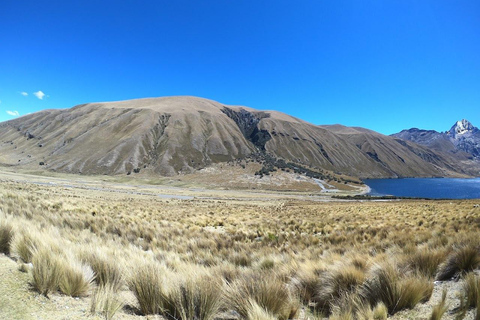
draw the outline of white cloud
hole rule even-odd
[[[20,115],[18,111],[11,111],[7,110],[6,113],[12,116],[14,116],[18,117]]]
[[[24,96],[28,96],[28,93],[26,92],[20,92],[20,94]]]
[[[38,91],[33,93],[38,99],[43,100],[43,99],[45,96],[45,94],[41,91],[40,90]]]

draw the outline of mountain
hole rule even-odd
[[[403,130],[399,133],[394,134],[391,136],[414,142],[440,152],[449,153],[459,160],[467,160],[467,159],[480,161],[480,130],[472,125],[468,120],[462,119],[464,120],[457,121],[447,132],[439,132],[432,130],[423,130],[415,128]]]
[[[383,135],[366,129],[337,126],[318,126],[276,111],[259,111],[247,107],[229,106],[213,101],[196,97],[181,96],[98,103],[91,103],[60,110],[45,110],[6,122],[0,123],[0,164],[83,174],[126,174],[142,172],[167,176],[192,172],[219,163],[240,159],[250,159],[264,165],[265,170],[286,165],[302,172],[310,170],[324,170],[361,178],[423,176],[447,176],[470,175],[478,172],[460,164],[449,154],[435,151],[411,142]]]

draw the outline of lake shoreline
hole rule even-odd
[[[371,188],[370,192],[366,195],[375,196],[389,196],[415,198],[442,199],[480,199],[480,178],[447,178],[407,178],[385,179],[366,179],[362,182]]]

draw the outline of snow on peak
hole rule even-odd
[[[464,119],[461,120],[456,122],[454,126],[450,129],[450,134],[455,135],[453,136],[462,135],[475,129],[475,128],[468,120]]]

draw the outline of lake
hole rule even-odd
[[[434,198],[439,199],[445,198],[448,199],[473,199],[480,198],[480,178],[467,179],[453,178],[405,178],[401,179],[368,179],[363,181],[371,188],[369,195],[392,195],[402,197]]]

